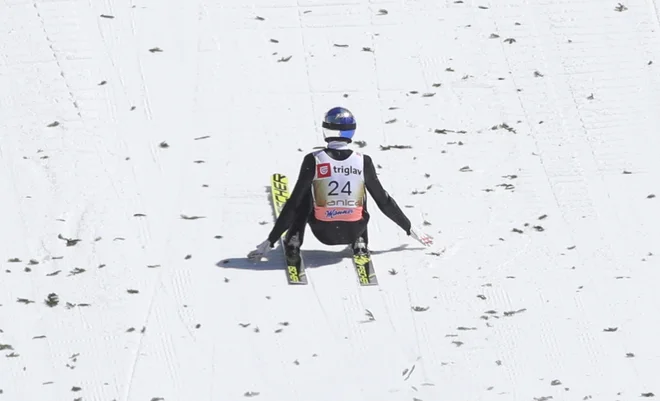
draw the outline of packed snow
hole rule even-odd
[[[453,1],[305,0],[3,0],[0,13],[0,401],[235,401],[312,401],[631,400],[660,395],[660,247],[660,70],[660,0],[541,0]],[[274,223],[268,188],[271,173],[287,174],[295,182],[303,155],[323,144],[319,125],[324,112],[335,105],[349,108],[359,121],[354,148],[372,156],[383,184],[415,224],[436,238],[436,246],[425,250],[373,207],[370,240],[379,286],[361,287],[344,248],[321,245],[308,230],[303,250],[310,285],[288,286],[279,247],[263,263],[249,263],[244,256],[267,236]]]

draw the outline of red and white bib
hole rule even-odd
[[[365,195],[364,172],[364,160],[361,153],[354,152],[344,161],[333,160],[325,151],[319,151],[314,154],[316,161],[316,170],[313,185],[314,211],[316,219],[322,221],[359,221],[362,217],[363,206]]]

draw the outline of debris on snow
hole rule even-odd
[[[57,238],[65,241],[67,247],[75,246],[77,243],[81,241],[81,239],[71,239],[63,237],[61,234],[60,235],[59,233]]]
[[[518,310],[512,311],[506,311],[502,314],[506,317],[513,316],[513,315],[521,313],[526,311],[527,309],[525,308],[523,308]]]
[[[402,373],[402,376],[404,376],[404,381],[407,381],[410,377],[415,369],[416,365],[413,364],[411,368],[410,369],[406,368]]]
[[[77,267],[75,268],[69,272],[68,276],[72,276],[84,273],[87,270]]]
[[[180,217],[185,220],[194,220],[207,218],[204,216],[186,216],[188,215],[181,214]]]
[[[17,298],[17,302],[20,303],[22,303],[28,305],[32,303],[36,303],[34,301],[24,298]]]
[[[491,127],[491,130],[498,130],[503,129],[513,133],[517,133],[517,131],[512,127],[506,123],[501,123],[501,124]]]
[[[59,298],[57,294],[53,293],[52,293],[48,295],[44,302],[47,306],[52,307],[50,308],[57,306],[59,303]]]
[[[408,145],[389,145],[385,146],[383,145],[379,145],[381,151],[385,151],[393,149],[412,149],[412,146]]]

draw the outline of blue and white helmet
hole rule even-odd
[[[341,138],[350,143],[355,132],[356,128],[356,121],[352,113],[348,109],[341,107],[336,107],[331,109],[326,113],[322,124],[322,128],[325,141],[328,142]]]

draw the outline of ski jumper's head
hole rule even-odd
[[[341,107],[336,107],[329,110],[325,115],[322,125],[323,134],[325,142],[341,141],[351,143],[356,129],[356,121],[352,113],[348,109]]]

